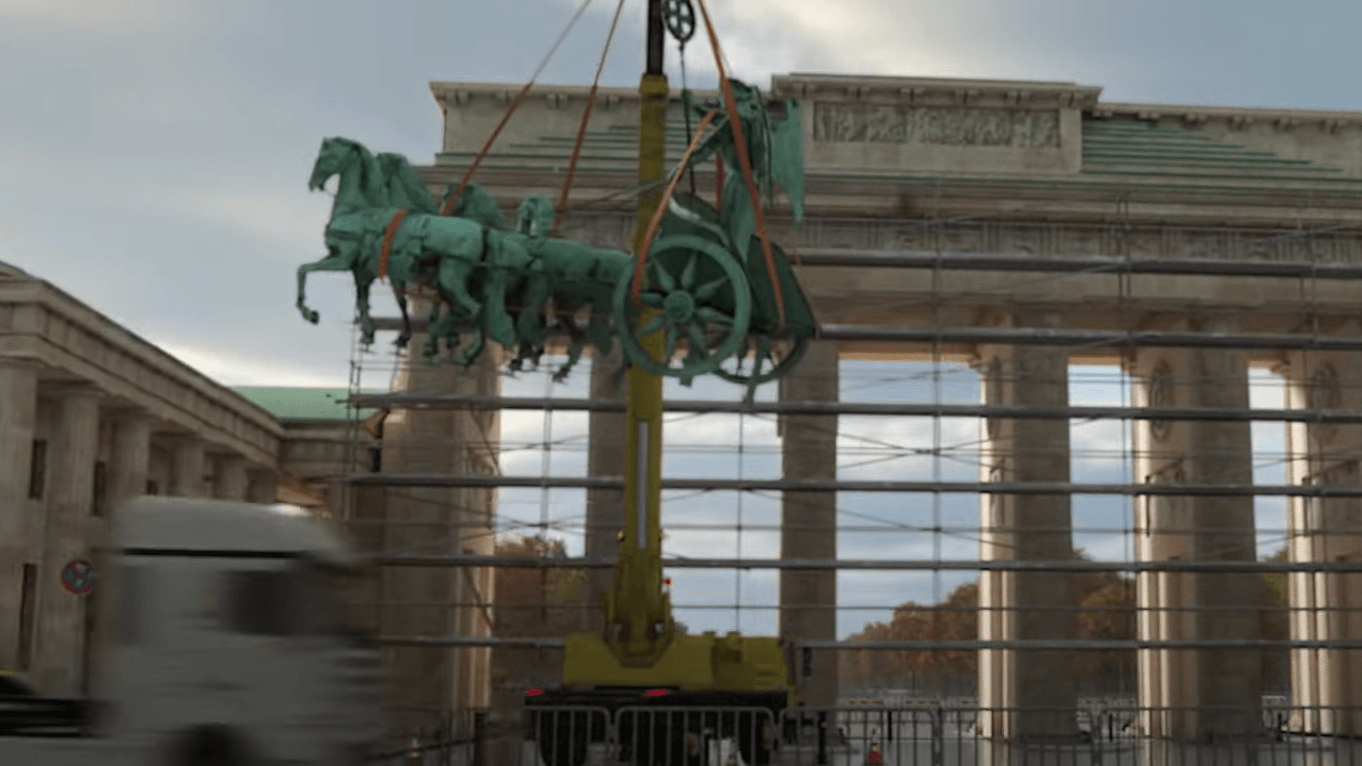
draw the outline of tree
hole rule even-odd
[[[555,567],[517,568],[500,567],[496,569],[494,620],[494,635],[499,638],[559,637],[580,629],[582,610],[588,606],[584,603],[586,576],[584,570]],[[546,684],[555,682],[561,672],[562,650],[500,648],[493,652],[492,678],[494,686]],[[498,542],[496,555],[509,557],[560,558],[567,557],[563,541],[536,537],[520,537]]]
[[[842,652],[841,679],[845,688],[900,687],[921,687],[977,676],[977,651],[898,651],[854,650]],[[870,622],[850,641],[900,640],[974,640],[978,634],[978,583],[972,582],[959,586],[939,604],[931,607],[907,601],[895,610],[889,623]],[[1082,640],[1130,641],[1137,637],[1135,580],[1116,571],[1074,572],[1068,577],[1079,611],[1075,626],[1075,638]],[[1133,688],[1136,659],[1135,650],[1115,649],[1075,653],[1074,672],[1081,686],[1096,691],[1123,691]],[[1267,640],[1286,640],[1289,634],[1289,621],[1283,607],[1288,603],[1285,573],[1264,573],[1266,596],[1261,635]],[[1264,653],[1264,674],[1269,679],[1288,678],[1288,653],[1282,649]],[[1281,549],[1266,560],[1279,562],[1287,560],[1287,550]],[[1092,560],[1080,548],[1073,553],[1076,560]]]

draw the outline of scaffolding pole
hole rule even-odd
[[[1362,351],[1362,337],[1334,337],[1287,333],[1261,334],[1229,333],[1086,330],[1038,328],[989,328],[985,327],[951,328],[892,327],[867,325],[827,324],[820,328],[817,339],[833,342],[870,342],[931,345],[965,345],[980,344],[1080,348],[1140,348],[1147,347],[1301,351]],[[403,330],[402,320],[390,317],[374,318],[375,329],[386,331]],[[411,323],[414,332],[424,332],[428,327],[428,320],[412,316]],[[554,331],[549,334],[564,340],[566,331]]]
[[[668,490],[857,492],[878,493],[970,493],[1016,495],[1040,495],[1073,494],[1133,496],[1273,496],[1296,497],[1362,497],[1362,486],[1203,484],[1114,484],[1058,482],[970,482],[789,479],[719,479],[663,478],[661,487]],[[352,474],[345,480],[356,486],[413,487],[491,487],[568,489],[619,488],[623,486],[623,477],[558,477],[383,473]]]
[[[907,268],[959,271],[1044,272],[1050,273],[1172,275],[1177,276],[1218,276],[1353,280],[1362,279],[1362,267],[1338,264],[1246,262],[1211,260],[1132,259],[1110,256],[1092,256],[1076,258],[1037,257],[1029,254],[1001,255],[996,253],[880,250],[841,248],[802,248],[791,252],[803,267],[886,268]]]
[[[895,640],[795,640],[790,641],[798,649],[925,651],[971,651],[995,649],[1042,651],[1130,651],[1142,649],[1278,650],[1295,649],[1362,649],[1362,640],[1310,641],[1236,639],[1147,641],[1135,640]],[[384,636],[375,639],[376,643],[387,646],[474,647],[537,649],[563,649],[567,639],[545,637]]]
[[[1281,573],[1318,572],[1344,574],[1362,573],[1362,562],[1275,562],[1242,560],[1202,561],[1181,560],[1102,562],[1079,560],[1028,560],[1010,559],[988,560],[931,560],[719,558],[664,557],[663,567],[676,569],[795,570],[943,571],[976,572],[1049,572],[1088,573],[1124,572],[1215,573]],[[379,557],[375,563],[385,566],[431,567],[466,567],[596,569],[615,567],[617,560],[609,557],[594,558],[510,556],[480,556],[471,555],[408,555]]]
[[[1010,419],[1058,419],[1187,421],[1261,421],[1307,423],[1362,424],[1362,412],[1236,408],[1151,408],[1084,406],[1018,406],[800,401],[743,402],[739,401],[667,400],[666,409],[668,413],[884,416],[917,417],[976,417]],[[404,393],[400,394],[361,394],[351,398],[351,406],[358,409],[497,409],[501,410],[619,412],[624,410],[624,402],[608,399],[534,397],[500,397],[459,394]]]

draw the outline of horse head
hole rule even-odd
[[[376,160],[384,178],[384,184],[388,194],[390,204],[394,207],[430,214],[438,214],[438,209],[435,205],[428,190],[414,169],[403,155],[383,152],[376,155]]]
[[[344,138],[332,137],[323,140],[308,183],[309,190],[320,190],[331,177],[342,173],[361,157],[361,152],[368,152],[359,143]]]
[[[516,229],[522,233],[532,237],[543,236],[548,236],[551,230],[555,216],[555,212],[552,203],[544,197],[535,195],[524,199],[517,212]]]
[[[333,137],[323,141],[309,181],[309,190],[320,190],[332,176],[339,175],[341,179],[336,194],[336,200],[333,213],[343,211],[347,212],[366,207],[387,207],[388,196],[380,166],[372,154],[360,143],[345,138]]]
[[[465,187],[462,194],[449,209],[451,215],[470,219],[490,228],[499,229],[507,229],[503,215],[493,196],[477,182],[469,182]],[[444,198],[447,204],[452,195],[457,192],[458,182],[453,182],[448,185],[445,191]]]

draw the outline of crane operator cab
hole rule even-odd
[[[100,567],[109,575],[101,585],[113,592],[109,625],[117,627],[102,641],[108,659],[107,720],[100,726],[130,752],[145,754],[153,763],[196,764],[197,752],[238,753],[242,763],[270,762],[343,764],[360,763],[378,738],[378,658],[349,605],[363,573],[338,536],[301,508],[179,498],[144,497],[128,502],[116,515],[119,550]]]

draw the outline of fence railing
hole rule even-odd
[[[1269,700],[1250,708],[1150,708],[1119,700],[1089,702],[1061,710],[989,708],[943,700],[924,700],[895,705],[788,709],[777,715],[765,708],[636,706],[619,708],[538,706],[520,711],[518,728],[495,746],[483,712],[468,717],[466,731],[430,732],[432,736],[383,753],[376,763],[430,766],[892,766],[1362,766],[1362,708],[1305,708]]]

